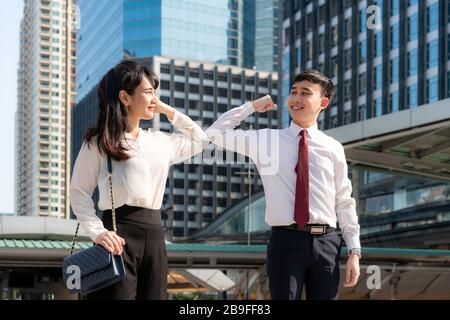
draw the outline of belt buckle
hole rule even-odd
[[[314,235],[321,235],[325,234],[326,230],[326,226],[311,226],[311,230],[310,233]]]

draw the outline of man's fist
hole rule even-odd
[[[264,112],[274,109],[276,109],[277,106],[274,103],[269,95],[267,95],[251,102],[256,111],[261,113]]]

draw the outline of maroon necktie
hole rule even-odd
[[[306,134],[307,134],[306,130],[303,130],[300,132],[301,138],[299,142],[298,161],[297,165],[295,170],[297,174],[296,185],[295,202],[295,206],[294,219],[296,223],[302,227],[308,223],[309,219],[309,170],[308,151],[308,147]]]

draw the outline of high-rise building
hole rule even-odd
[[[282,4],[282,71],[281,78],[282,86],[280,94],[285,104],[294,75],[307,68],[316,68],[332,79],[336,92],[331,104],[319,117],[319,127],[324,130],[345,126],[357,123],[362,125],[383,116],[388,116],[429,106],[431,110],[445,104],[435,103],[450,97],[450,6],[447,0],[359,0],[304,1],[284,0]],[[372,234],[372,246],[395,246],[399,239],[413,228],[441,225],[450,219],[450,184],[437,180],[426,180],[418,176],[410,177],[366,167],[350,167],[354,182],[354,194],[359,204],[358,209],[362,223],[362,235]],[[390,149],[398,154],[409,151],[406,140],[384,144],[382,149]],[[446,159],[445,148],[433,149],[427,155],[438,159]],[[413,243],[416,247],[427,247],[438,244],[437,239],[426,243]],[[442,249],[449,249],[448,240],[441,239],[445,245]],[[444,139],[445,131],[441,130],[437,138]],[[289,115],[282,119],[287,120],[283,125],[288,125]],[[392,123],[378,124],[396,126]]]
[[[71,140],[71,110],[76,98],[76,72],[75,68],[76,56],[76,19],[73,19],[76,8],[74,0],[25,0],[20,35],[20,56],[18,74],[18,104],[16,118],[16,163],[15,210],[17,215],[33,215],[69,217],[70,213],[68,198],[70,176]]]
[[[282,41],[283,93],[284,99],[288,93],[290,82],[297,73],[306,68],[315,68],[322,71],[332,79],[337,88],[335,100],[319,118],[320,128],[327,129],[434,102],[450,96],[450,73],[448,40],[449,12],[449,1],[429,0],[402,1],[398,0],[328,1],[302,1],[284,0],[283,5],[283,37]]]
[[[276,47],[277,39],[273,38],[278,20],[271,21],[271,17],[278,14],[278,0],[220,0],[207,2],[198,0],[143,0],[139,1],[125,0],[101,0],[97,1],[79,0],[81,16],[81,27],[78,33],[77,69],[78,73],[77,93],[78,103],[74,117],[73,158],[77,154],[87,126],[91,125],[97,111],[95,92],[95,87],[103,75],[120,60],[127,58],[137,59],[155,57],[153,61],[159,61],[161,56],[174,59],[169,70],[165,65],[160,74],[170,73],[178,79],[190,74],[203,74],[201,70],[184,66],[185,63],[208,66],[204,76],[218,78],[205,78],[206,88],[195,79],[177,80],[174,88],[162,77],[162,94],[165,89],[175,93],[173,99],[167,101],[182,109],[187,106],[186,112],[196,109],[213,113],[213,118],[203,118],[203,123],[207,128],[218,115],[232,105],[226,97],[232,97],[241,103],[254,98],[272,84],[259,83],[259,78],[268,77],[269,72],[276,68],[269,64],[277,60]],[[218,186],[219,193],[229,191],[231,195],[214,196],[210,199],[206,198],[204,205],[207,209],[203,215],[190,211],[202,198],[181,193],[183,179],[175,179],[170,187],[174,190],[165,194],[174,196],[169,200],[177,202],[177,209],[173,209],[175,221],[185,221],[182,227],[177,222],[174,231],[176,236],[186,235],[219,214],[222,210],[244,194],[243,186],[239,187],[239,191],[230,191],[226,185],[230,178],[229,170],[225,166],[211,172],[213,179],[221,180],[217,185],[207,182],[195,186],[193,181],[188,182],[185,189],[192,193],[198,192],[195,188]],[[242,82],[238,82],[236,72],[255,75]],[[197,105],[202,94],[213,97],[218,96],[218,100],[205,100],[204,104]],[[182,170],[180,175],[188,175],[190,170],[197,170],[192,166]],[[150,127],[159,124],[152,122],[142,122],[142,127]],[[275,76],[270,75],[274,87],[268,91],[276,93]],[[159,75],[159,64],[151,65]],[[169,124],[161,123],[161,129],[166,130]],[[242,98],[240,91],[242,85],[246,86]],[[277,121],[272,120],[271,125],[280,126]],[[161,99],[169,99],[167,95],[161,94]],[[257,35],[262,43],[256,45]],[[214,68],[224,71],[213,72]],[[228,73],[228,68],[232,69],[233,73]],[[262,91],[254,91],[258,86]],[[198,98],[185,98],[192,95]],[[269,45],[275,46],[268,50]],[[178,207],[183,203],[183,208]]]
[[[279,16],[279,0],[255,0],[255,20],[254,49],[255,55],[254,53],[255,60],[254,65],[257,70],[261,70],[278,72],[278,64],[279,22],[278,24]]]
[[[188,115],[206,129],[224,112],[233,107],[239,106],[246,102],[267,94],[277,100],[277,74],[227,65],[219,65],[206,62],[159,57],[136,59],[141,63],[152,69],[160,80],[160,99],[183,113]],[[191,162],[176,165],[171,169],[165,190],[164,205],[166,212],[165,223],[169,231],[169,239],[188,235],[204,226],[224,210],[248,194],[248,187],[251,183],[254,191],[261,188],[261,182],[253,175],[248,178],[248,164],[206,163],[197,156]],[[95,88],[77,104],[73,111],[74,132],[73,154],[75,158],[83,141],[87,126],[94,125],[98,109]],[[248,118],[241,126],[246,129],[277,128],[281,125],[279,110],[266,113],[257,113]],[[153,127],[168,132],[173,129],[165,117],[158,115],[151,121],[140,124],[145,128]]]
[[[277,0],[266,0],[262,2],[253,0],[217,0],[213,1],[191,0],[143,0],[139,1],[127,0],[78,0],[81,16],[81,27],[78,33],[78,49],[77,54],[78,72],[77,95],[79,101],[97,84],[103,74],[112,66],[124,58],[135,58],[155,56],[165,56],[183,59],[188,59],[251,68],[256,65],[256,70],[273,71],[269,61],[277,60],[268,56],[277,50],[267,48],[272,45],[276,46],[276,39],[272,38],[276,25],[270,18],[278,10],[270,8],[275,6]],[[260,43],[255,43],[255,36],[259,37]],[[264,15],[255,22],[255,18],[263,13]],[[263,55],[259,59],[259,51]]]

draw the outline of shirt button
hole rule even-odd
[[[145,199],[139,199],[138,203],[140,204],[138,205],[145,206],[147,204],[147,200]]]

